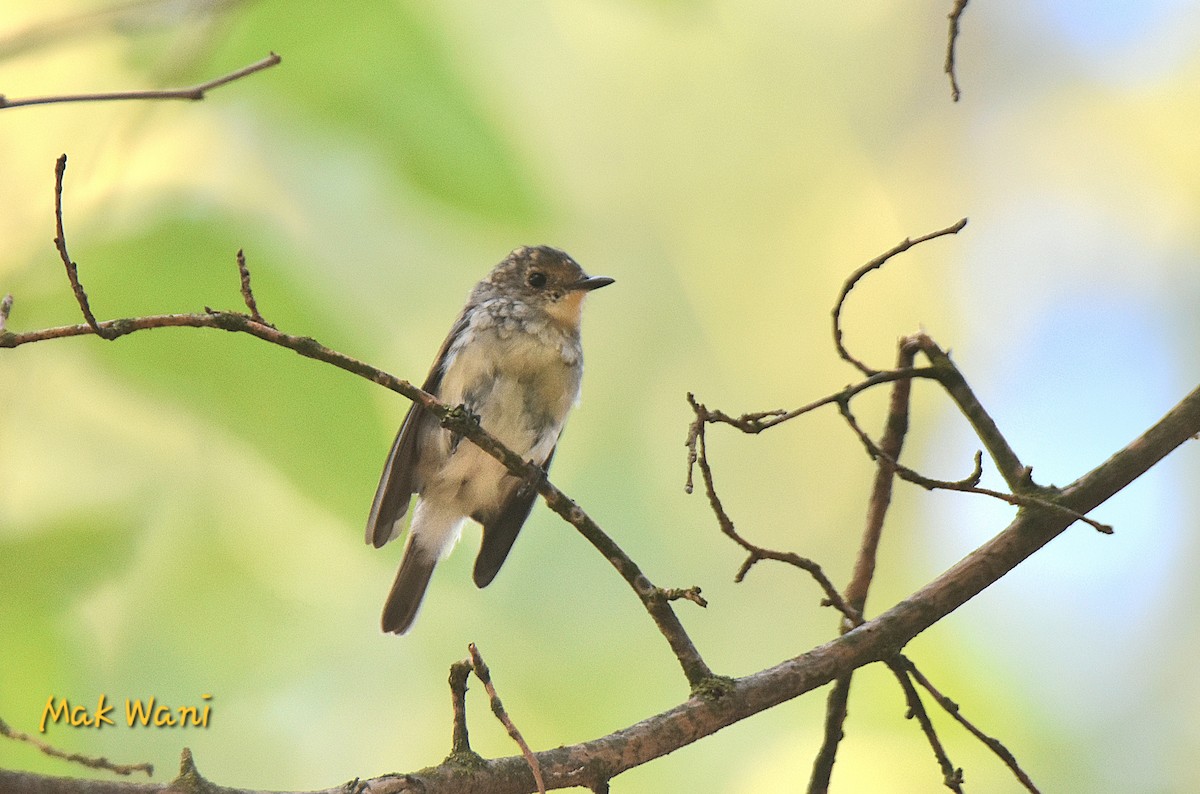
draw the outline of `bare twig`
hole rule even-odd
[[[956,48],[960,32],[960,20],[969,0],[955,0],[954,6],[948,16],[949,24],[947,47],[944,70],[950,80],[952,97],[953,102],[959,102],[961,93],[956,74]]]
[[[826,715],[822,743],[815,758],[807,790],[808,794],[826,794],[829,789],[838,749],[844,736],[844,726],[848,713],[848,700],[852,678],[849,673],[836,679],[826,701]]]
[[[1015,493],[1036,489],[1032,481],[1032,469],[1023,464],[967,382],[965,378],[946,352],[941,349],[928,335],[921,333],[912,337],[931,364],[935,378],[957,405],[986,449],[1009,488]]]
[[[251,286],[251,278],[243,250],[239,249],[236,256],[238,269],[240,274],[241,292],[245,303],[250,312],[250,317],[255,321],[266,325],[270,325],[260,313]]]
[[[687,600],[701,607],[708,607],[708,602],[701,594],[701,588],[697,586],[686,588],[659,588],[659,592],[662,598],[669,601],[674,600]]]
[[[227,74],[188,88],[126,91],[67,95],[57,95],[10,100],[0,94],[0,110],[25,106],[77,102],[88,102],[130,100],[163,100],[174,99],[198,101],[204,99],[207,92],[221,86],[274,66],[281,62],[281,57],[273,52],[266,57],[256,62]]]
[[[488,695],[493,713],[504,726],[510,737],[516,742],[532,773],[539,794],[545,794],[546,790],[538,760],[505,710],[491,680],[490,671],[475,644],[471,643],[468,647],[472,667],[476,675],[482,683]]]
[[[909,402],[911,391],[911,379],[900,379],[893,384],[885,431],[880,443],[880,454],[877,459],[877,471],[868,505],[867,520],[851,580],[843,592],[846,600],[860,615],[865,613],[866,600],[874,575],[878,550],[887,511],[890,505],[896,467],[908,428]],[[896,370],[911,369],[918,348],[911,337],[900,341]]]
[[[850,275],[845,281],[837,298],[832,314],[833,338],[835,347],[840,357],[857,368],[860,372],[869,377],[879,372],[853,356],[844,345],[840,318],[842,309],[847,298],[858,282],[868,273],[883,266],[891,258],[917,245],[939,237],[957,233],[963,229],[968,220],[964,218],[949,227],[914,238],[907,238],[894,247],[864,264]]]
[[[790,411],[782,409],[745,413],[735,418],[717,409],[705,408],[705,422],[728,424],[747,434],[757,434],[825,406],[845,401],[862,392],[881,384],[910,378],[939,378],[939,373],[934,367],[881,371],[855,384],[849,385],[840,391],[818,399]],[[698,424],[694,422],[689,427],[689,433],[685,442],[689,452],[687,460],[688,471],[684,490],[690,495],[693,491],[693,468],[696,462],[696,439],[698,431]]]
[[[63,180],[67,163],[67,156],[64,152],[56,161],[55,198],[56,236],[54,242],[64,266],[74,294],[87,324],[95,334],[105,339],[115,338],[108,329],[103,328],[98,324],[90,306],[88,297],[79,279],[77,266],[71,259],[67,250],[63,222],[62,194],[63,190]]]
[[[102,757],[98,758],[74,753],[68,753],[25,733],[12,729],[4,720],[0,718],[0,736],[31,745],[46,755],[94,769],[103,770],[125,776],[141,771],[152,778],[154,766],[149,763],[127,764],[116,764]]]
[[[453,663],[450,668],[449,678],[452,700],[452,743],[451,756],[458,756],[472,752],[469,741],[465,703],[467,688],[467,681],[472,670],[470,659]]]
[[[1007,493],[979,486],[978,482],[982,476],[981,453],[977,452],[974,459],[974,470],[966,478],[955,481],[940,480],[927,477],[899,463],[876,444],[857,422],[848,405],[843,403],[838,405],[844,419],[861,441],[872,459],[878,461],[886,461],[897,477],[930,490],[947,490],[988,496],[1018,507],[1032,507],[1059,511],[1075,520],[1085,523],[1104,534],[1114,534],[1111,526],[1097,521],[1062,504],[1052,497],[1056,490],[1047,488],[1017,493]]]

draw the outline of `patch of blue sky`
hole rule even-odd
[[[1169,458],[1096,510],[1092,517],[1116,527],[1116,535],[1106,536],[1079,522],[966,609],[981,609],[982,625],[1013,625],[1013,632],[1002,637],[987,629],[972,639],[1000,657],[1038,659],[1048,677],[1029,684],[1057,707],[1113,713],[1138,696],[1136,688],[1101,699],[1094,694],[1113,680],[1138,680],[1129,672],[1144,662],[1135,651],[1167,620],[1161,605],[1188,570],[1179,557],[1189,528],[1182,469]],[[974,361],[964,368],[970,381],[973,367],[989,369],[976,383],[977,393],[1039,483],[1063,485],[1094,467],[1142,433],[1186,393],[1178,367],[1177,339],[1152,294],[1127,291],[1115,282],[1104,283],[1043,298],[1037,312],[1006,332],[1006,349],[991,348],[992,362]],[[937,564],[949,565],[1005,526],[1014,514],[1013,508],[983,497],[934,501],[930,514]],[[965,427],[929,450],[931,468],[945,470],[947,457],[978,446]],[[993,473],[984,483],[1003,488]]]
[[[1200,35],[1200,11],[1191,0],[1067,0],[1063,2],[1038,2],[1024,2],[1023,15],[1038,24],[1056,39],[1068,43],[1077,57],[1086,61],[1093,71],[1119,82],[1152,79],[1178,67],[1179,61],[1195,56],[1195,43]]]

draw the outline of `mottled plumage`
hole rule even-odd
[[[583,300],[588,291],[612,283],[612,278],[588,277],[576,262],[561,250],[541,246],[517,248],[474,287],[464,308],[449,333],[422,388],[450,406],[461,405],[479,418],[482,427],[515,453],[548,469],[569,411],[578,399],[582,374],[580,323]],[[412,623],[437,561],[452,548],[467,517],[483,524],[483,537],[473,577],[479,588],[490,583],[502,565],[533,505],[536,493],[486,453],[442,428],[437,419],[414,403],[403,422],[388,457],[367,524],[366,541],[379,548],[398,535],[413,493],[418,495],[399,571],[384,609],[382,625],[385,632],[405,633]]]

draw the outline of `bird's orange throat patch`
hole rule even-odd
[[[567,293],[559,300],[546,305],[546,311],[557,325],[566,330],[578,330],[581,324],[582,306],[587,293],[585,291],[575,290]]]

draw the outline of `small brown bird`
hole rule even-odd
[[[437,356],[422,388],[449,406],[460,405],[479,419],[482,428],[516,453],[548,470],[568,414],[579,397],[583,365],[580,329],[583,300],[589,291],[614,283],[610,277],[589,277],[571,257],[556,248],[538,246],[517,248],[475,286]],[[493,581],[531,510],[536,492],[485,452],[440,426],[438,419],[414,403],[405,418],[389,453],[367,524],[366,541],[380,548],[398,534],[412,494],[418,495],[399,571],[382,613],[382,630],[403,635],[411,626],[437,562],[452,548],[467,517],[483,525],[482,543],[474,568],[474,582],[481,588]]]

